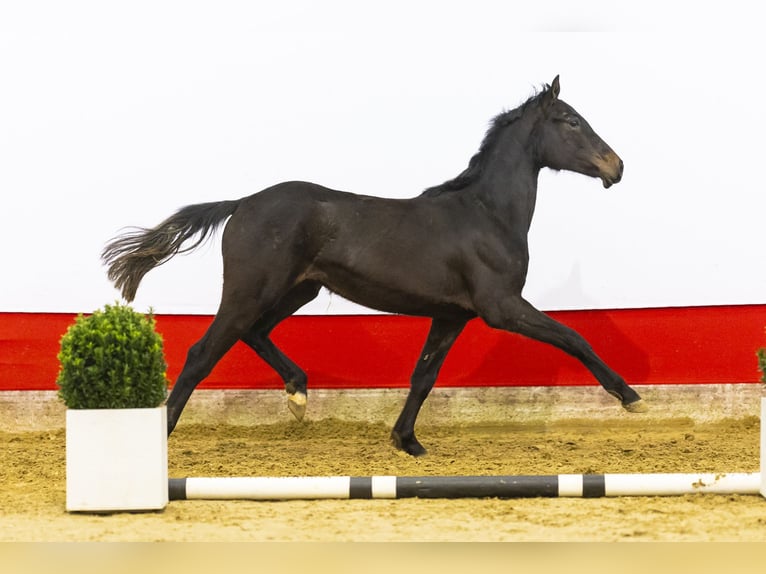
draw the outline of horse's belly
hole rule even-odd
[[[471,305],[465,294],[455,285],[456,279],[433,273],[429,274],[426,269],[421,269],[419,273],[414,273],[412,269],[398,268],[376,273],[367,273],[341,266],[323,265],[321,269],[314,269],[307,278],[319,281],[330,290],[353,302],[369,308],[391,313],[424,316],[436,316],[446,314],[472,315]]]

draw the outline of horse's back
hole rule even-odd
[[[272,274],[284,271],[290,276],[315,281],[357,303],[386,311],[413,314],[427,314],[437,309],[470,306],[465,297],[463,280],[454,264],[460,245],[447,239],[453,237],[457,218],[437,202],[428,198],[392,199],[348,193],[305,182],[284,182],[246,198],[231,219],[224,236],[224,259],[229,261],[228,267],[247,274],[266,269]]]
[[[311,230],[301,229],[303,233],[322,233],[324,227],[324,232],[336,234],[346,230],[351,233],[362,233],[372,225],[385,225],[392,217],[400,219],[414,208],[413,200],[395,199],[358,194],[329,188],[318,184],[302,181],[287,181],[272,186],[243,199],[231,220],[244,222],[246,219],[248,228],[264,224],[269,228],[310,226]]]
[[[380,206],[392,201],[337,190],[305,181],[287,181],[267,188],[243,199],[229,221],[224,232],[224,258],[238,257],[245,254],[266,256],[265,250],[283,257],[292,255],[311,262],[327,244],[346,236],[363,234],[376,217],[373,213],[378,212],[378,220],[386,210]],[[362,213],[366,222],[361,224]]]

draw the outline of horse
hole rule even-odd
[[[227,221],[222,235],[223,281],[220,305],[207,331],[189,350],[181,372],[167,400],[168,434],[172,433],[191,394],[229,349],[241,339],[283,378],[289,410],[301,421],[307,407],[307,376],[269,337],[275,326],[317,296],[322,287],[358,304],[384,312],[432,318],[430,329],[411,378],[408,396],[390,434],[394,447],[416,457],[427,452],[415,436],[415,421],[453,344],[469,320],[480,317],[487,325],[552,345],[578,359],[610,395],[614,396],[628,412],[644,412],[648,408],[637,392],[599,358],[587,341],[573,330],[542,313],[522,297],[529,263],[528,235],[536,202],[538,175],[542,169],[567,170],[600,179],[605,189],[622,180],[623,162],[575,109],[560,99],[559,75],[516,108],[499,114],[491,122],[478,151],[458,176],[408,199],[384,198],[333,190],[314,183],[298,181],[282,182],[245,198],[185,206],[154,228],[134,228],[108,241],[101,254],[110,279],[128,302],[133,300],[143,275],[178,254],[194,250]]]

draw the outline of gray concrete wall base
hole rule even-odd
[[[575,419],[614,420],[688,419],[695,422],[707,422],[726,418],[759,417],[761,384],[721,384],[717,385],[635,385],[651,409],[646,414],[631,414],[624,411],[618,402],[598,387],[483,387],[434,389],[423,407],[418,425],[555,422]],[[216,423],[239,425],[269,424],[291,420],[292,416],[287,408],[285,393],[275,390],[198,390],[192,395],[179,424]],[[407,389],[373,389],[335,390],[310,390],[306,420],[338,419],[342,420],[379,422],[392,426],[405,400]],[[65,408],[54,391],[2,391],[0,395],[0,432],[53,430],[64,428]]]

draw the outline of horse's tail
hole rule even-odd
[[[183,208],[152,229],[139,228],[115,238],[105,246],[101,258],[108,268],[108,277],[121,292],[126,301],[130,302],[134,299],[139,285],[144,275],[154,268],[166,262],[176,254],[190,252],[199,246],[235,211],[241,200],[235,200],[191,205]],[[183,243],[199,234],[195,242],[184,247]]]

